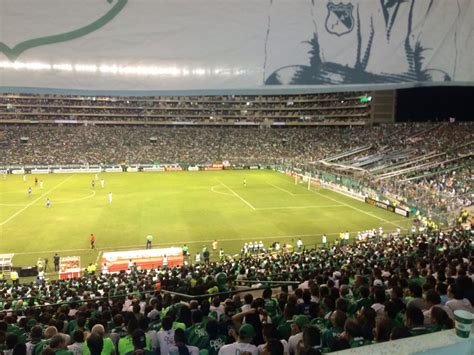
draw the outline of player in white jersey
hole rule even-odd
[[[28,196],[31,196],[32,192],[32,188],[30,187],[29,186],[27,190]]]
[[[109,192],[108,195],[109,204],[111,204],[113,199],[113,197],[112,192]]]
[[[105,186],[105,182],[104,179],[102,179],[101,178],[100,183],[102,190]]]
[[[27,180],[26,174],[24,175],[23,176],[23,181],[26,182]]]
[[[41,180],[39,181],[40,187],[40,189],[43,189],[43,180]]]
[[[48,208],[52,207],[51,206],[51,200],[48,198],[47,197],[46,206]]]

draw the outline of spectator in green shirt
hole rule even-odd
[[[203,317],[202,313],[199,309],[193,311],[191,318],[193,325],[185,330],[186,338],[189,345],[196,346],[201,349],[207,347],[209,343],[209,336],[206,330],[206,326],[203,322]]]
[[[347,317],[345,313],[339,310],[335,310],[331,315],[330,319],[332,326],[331,328],[327,330],[323,333],[322,338],[323,346],[326,347],[330,346],[332,339],[337,337],[343,332],[345,323]]]
[[[133,336],[134,332],[138,329],[138,322],[136,318],[132,317],[129,322],[127,326],[127,335],[119,339],[118,346],[118,355],[124,355],[134,351],[135,347],[133,343]],[[151,350],[151,341],[148,335],[145,335],[146,343],[145,350]]]
[[[208,351],[208,355],[218,355],[219,351],[222,346],[226,345],[227,341],[227,337],[225,335],[219,334],[219,323],[215,319],[210,319],[206,325],[206,329],[208,336],[208,345],[203,347],[204,348],[198,347],[201,349],[205,349]]]
[[[102,337],[103,341],[102,340],[103,346],[101,354],[102,355],[111,355],[115,354],[115,347],[112,340],[110,338],[106,337],[105,336],[105,331],[104,327],[100,324],[97,324],[93,326],[91,330],[91,334],[94,333],[101,337]],[[87,344],[83,344],[83,350],[82,354],[85,355],[90,355],[89,350]]]
[[[279,337],[283,339],[288,340],[291,335],[292,330],[293,318],[297,313],[296,305],[292,303],[287,303],[284,310],[284,317],[279,325],[278,324],[277,330]]]
[[[103,350],[103,345],[104,345],[103,341],[103,337],[101,336],[97,333],[90,333],[92,334],[88,337],[86,342],[88,351],[92,355],[101,355]]]
[[[153,237],[150,233],[146,236],[146,249],[152,249],[152,245]]]

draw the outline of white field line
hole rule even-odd
[[[74,199],[68,200],[69,199],[63,200],[59,200],[59,202],[55,200],[55,205],[62,204],[67,204],[84,200],[92,198],[96,195],[96,191],[94,190],[91,192],[93,193],[86,196]],[[6,204],[0,203],[0,206],[23,206],[23,204]]]
[[[220,187],[222,185],[215,185],[211,187],[211,191],[215,193],[229,196],[232,196],[232,194],[224,192],[218,191],[215,190],[216,187]]]
[[[309,191],[313,193],[321,196],[346,206],[357,211],[377,219],[381,220],[385,222],[401,228],[403,228],[403,226],[383,218],[375,215],[369,212],[367,212],[363,210],[341,201],[325,195],[318,192],[317,191],[309,190]]]
[[[98,265],[100,258],[102,254],[102,251],[99,251],[96,259],[95,264]]]
[[[321,196],[333,201],[344,205],[350,208],[358,211],[365,214],[383,221],[390,224],[394,225],[398,227],[403,228],[404,227],[400,225],[390,221],[381,217],[379,217],[371,213],[365,211],[341,201],[325,195],[313,190],[308,190],[313,193]],[[291,183],[285,179],[281,179],[289,183]]]
[[[317,243],[321,240],[322,233],[320,234],[306,234],[288,235],[266,236],[257,236],[223,239],[219,242],[247,241],[264,240],[269,240],[280,241],[284,239],[314,237],[318,238]],[[157,247],[180,246],[184,244],[194,244],[211,243],[216,239],[211,239],[207,240],[180,241],[161,243],[152,243]],[[55,250],[43,251],[39,251],[19,253],[15,253],[15,255],[22,255],[45,254],[71,252],[90,251],[90,248],[82,248],[77,249]],[[100,252],[110,250],[126,249],[137,248],[144,249],[145,243],[121,246],[113,246],[95,249]],[[331,233],[324,233],[329,236],[339,235],[339,232],[333,232]],[[349,231],[351,235],[360,231]],[[388,230],[385,232],[395,232],[395,230]]]
[[[292,196],[295,196],[295,194],[285,189],[271,183],[267,182],[267,184],[271,186],[288,194]]]
[[[253,210],[257,210],[256,209],[254,206],[244,199],[242,197],[229,187],[218,179],[216,179],[220,184],[228,189],[232,194],[238,198]]]
[[[337,204],[333,205],[316,205],[300,206],[296,206],[276,207],[266,207],[258,208],[257,206],[256,210],[270,210],[289,209],[300,209],[319,208],[326,208],[337,207],[341,207],[344,205],[340,204]]]
[[[4,225],[20,214],[28,208],[47,195],[58,188],[74,176],[72,175],[65,179],[57,185],[51,189],[47,191],[34,200],[18,211],[4,221],[0,223],[0,227]]]

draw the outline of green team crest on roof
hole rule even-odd
[[[57,31],[58,33],[38,37],[25,40],[13,45],[8,45],[5,43],[3,38],[0,38],[0,52],[5,54],[8,59],[13,62],[24,52],[35,47],[68,41],[85,36],[101,28],[107,24],[117,15],[121,12],[129,0],[102,0],[107,2],[106,13],[96,19],[92,19],[91,22],[87,22],[79,28],[64,32]]]

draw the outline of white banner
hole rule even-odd
[[[148,168],[143,168],[143,171],[146,172],[164,172],[165,170],[165,168],[163,167],[152,167]]]
[[[114,173],[123,172],[123,170],[120,166],[120,168],[115,167],[117,168],[107,168],[106,167],[105,172]]]
[[[177,247],[171,247],[167,248],[153,249],[137,250],[129,251],[107,252],[102,253],[102,259],[104,259],[108,262],[112,262],[121,259],[133,259],[133,260],[137,259],[161,256],[168,255],[166,256],[178,255],[182,255],[182,249]]]
[[[0,89],[22,91],[52,89],[75,89],[144,94],[152,92],[167,94],[195,91],[199,93],[219,92],[272,92],[334,89],[334,85],[352,90],[356,87],[400,87],[436,83],[473,84],[474,41],[472,36],[474,23],[474,0],[399,0],[385,1],[363,0],[225,0],[67,0],[4,0],[0,0]]]
[[[49,174],[50,172],[50,170],[48,169],[33,169],[29,172],[32,174]]]
[[[100,173],[101,171],[101,169],[99,168],[95,169],[87,168],[61,168],[57,169],[52,169],[51,172],[54,173]]]

